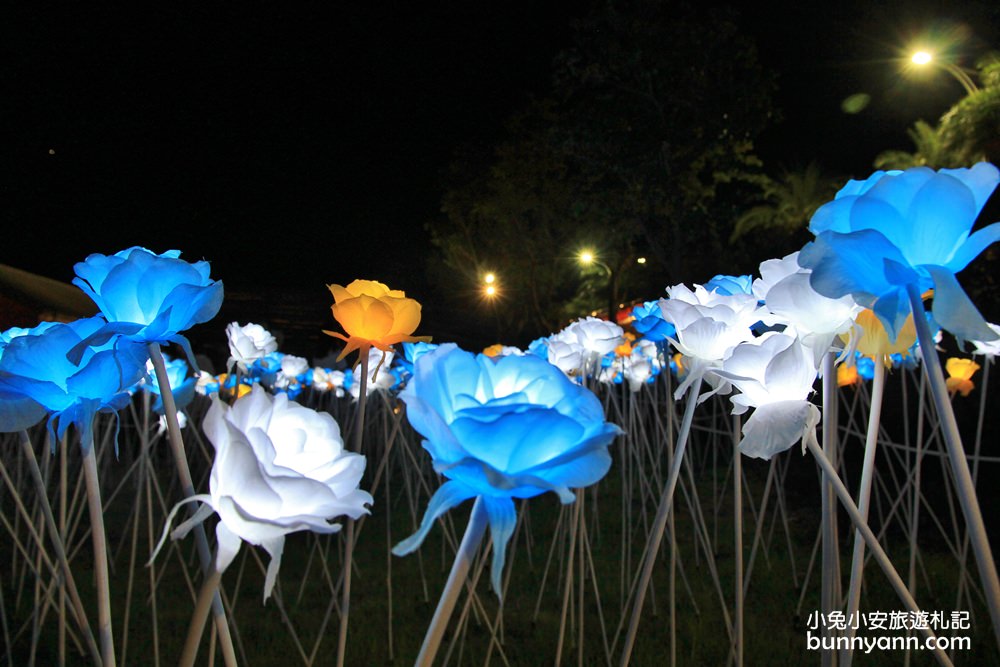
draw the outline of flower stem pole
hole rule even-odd
[[[46,489],[31,442],[26,431],[19,432],[19,443],[28,465],[30,474],[34,483],[48,533],[64,576],[66,589],[88,650],[96,666],[101,666],[101,655],[91,629],[70,568],[61,536],[48,500]]]
[[[110,594],[106,537],[94,442],[91,436],[88,442],[81,443],[86,450],[83,459],[83,468],[88,504],[89,516],[91,523],[98,602],[98,631],[103,667],[115,667],[116,663],[115,657],[110,602]]]
[[[882,357],[875,359],[871,401],[865,445],[863,466],[858,499],[858,507],[862,520],[867,523],[870,506],[874,467],[885,381],[885,361]],[[854,542],[848,598],[847,615],[848,621],[844,632],[848,640],[854,639],[854,625],[850,620],[859,610],[864,561],[865,542],[860,530],[856,530]],[[850,667],[853,656],[852,645],[849,640],[845,648],[841,653],[841,667]]]
[[[824,466],[821,487],[822,572],[821,579],[821,604],[823,612],[826,616],[838,607],[840,572],[838,534],[835,496],[831,479]],[[827,352],[822,361],[823,377],[822,401],[823,405],[823,453],[830,465],[830,469],[836,470],[837,451],[837,384],[833,352]],[[823,667],[834,667],[836,663],[836,654],[832,651],[823,653],[821,660]],[[824,626],[823,636],[835,636],[835,631]]]
[[[679,476],[701,386],[701,380],[693,382],[687,393],[685,411],[683,416],[674,456],[665,486],[661,495],[644,556],[643,565],[634,600],[628,629],[624,642],[620,666],[625,667],[629,664],[640,620],[645,597],[664,532],[668,516],[671,512],[674,493]]]
[[[415,667],[428,667],[432,665],[463,585],[466,579],[476,552],[484,534],[487,521],[487,513],[481,497],[476,497],[466,530],[457,552],[448,578],[415,663]]]
[[[876,561],[888,579],[892,587],[906,607],[908,611],[916,613],[920,611],[918,606],[884,550],[858,509],[835,469],[819,447],[814,438],[807,437],[806,442],[809,449],[829,479],[836,495],[847,512],[856,528],[861,534]],[[939,663],[949,667],[953,664],[945,651],[939,647],[936,642],[932,642],[934,653]],[[929,627],[920,629],[928,639],[935,637],[933,631]]]
[[[744,614],[744,599],[743,522],[742,497],[742,455],[739,449],[741,422],[740,415],[733,415],[733,478],[735,576],[734,627],[736,658],[735,663],[737,667],[743,667],[744,661],[744,645],[743,636]]]
[[[580,490],[577,490],[570,526],[569,541],[566,562],[566,574],[561,609],[559,630],[556,649],[555,666],[560,667],[561,664],[570,599],[570,595],[573,583],[574,561],[581,515]]]
[[[974,484],[978,477],[978,471],[981,452],[982,436],[987,400],[990,370],[992,363],[992,358],[988,356],[984,359],[980,397],[979,416],[977,422],[976,438],[974,443],[972,477]],[[963,537],[959,559],[960,565],[958,595],[955,608],[960,609],[963,590],[965,590],[965,580],[969,542],[968,530]]]
[[[190,667],[194,665],[205,624],[223,574],[214,567],[204,580],[198,596],[181,657],[178,663],[179,667]]]
[[[343,667],[345,658],[349,616],[352,569],[352,560],[355,537],[355,521],[349,517],[346,521],[346,533],[343,584],[341,600],[341,615],[338,636],[337,658],[336,667]],[[369,366],[369,349],[361,349],[360,356],[361,380],[360,378],[358,405],[354,426],[353,440],[351,452],[360,453],[363,437],[365,414],[367,399],[367,386]]]
[[[987,536],[974,485],[949,397],[932,336],[924,314],[922,299],[917,286],[911,283],[907,288],[924,364],[924,368],[939,417],[941,430],[947,447],[950,464],[954,475],[960,503],[976,558],[978,568],[998,645],[1000,645],[1000,582]]]
[[[158,343],[152,341],[148,346],[150,359],[153,365],[167,423],[168,437],[180,480],[184,499],[196,495],[179,426],[176,407],[165,364]],[[219,639],[219,644],[227,667],[236,667],[236,659],[229,627],[222,601],[216,587],[212,602],[212,612]],[[215,570],[204,526],[199,522],[194,528],[195,541],[203,573],[207,577]],[[189,507],[189,516],[193,516],[197,509],[193,502]]]

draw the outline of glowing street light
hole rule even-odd
[[[919,67],[924,67],[928,65],[933,65],[939,67],[947,72],[952,76],[960,83],[967,94],[970,95],[979,91],[979,89],[966,72],[953,63],[935,58],[932,52],[925,50],[918,50],[913,52],[910,58],[910,62]]]
[[[491,299],[495,297],[497,293],[496,287],[491,284],[484,287],[484,294],[487,298]]]
[[[613,271],[608,265],[597,258],[593,251],[585,249],[580,251],[577,257],[580,264],[586,266],[593,264],[595,264],[603,268],[607,273],[609,277],[613,275]]]
[[[496,279],[495,273],[489,272],[491,273],[486,273],[483,279],[485,284],[489,285],[494,283]]]

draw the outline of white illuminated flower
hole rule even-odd
[[[336,396],[340,398],[344,396],[344,392],[343,387],[345,379],[345,372],[338,370],[334,370],[323,368],[318,366],[313,369],[312,383],[313,381],[313,388],[319,391],[334,391]]]
[[[264,547],[271,557],[265,580],[264,600],[270,595],[280,564],[286,534],[303,530],[325,533],[335,533],[342,527],[328,520],[344,515],[356,519],[369,512],[366,506],[374,502],[369,493],[358,488],[366,463],[365,456],[345,451],[338,425],[329,414],[317,412],[289,400],[285,394],[271,395],[258,384],[231,407],[215,397],[203,424],[204,431],[214,446],[216,454],[210,477],[210,493],[189,498],[205,503],[194,516],[176,529],[172,534],[175,539],[182,537],[195,525],[215,511],[220,519],[216,531],[218,542],[216,568],[221,572],[233,561],[243,541]],[[180,505],[168,517],[168,524]]]
[[[738,344],[724,362],[722,368],[713,371],[733,384],[741,393],[730,397],[734,406],[733,414],[742,414],[753,406],[754,412],[743,426],[743,438],[739,447],[746,456],[768,459],[807,437],[815,437],[814,430],[820,419],[819,409],[807,400],[813,389],[817,374],[812,352],[797,338],[782,333],[768,332],[759,338]]]
[[[629,384],[630,390],[636,392],[653,377],[654,373],[653,361],[642,354],[633,353],[630,357],[625,358],[624,375]]]
[[[277,342],[273,335],[260,325],[251,323],[241,326],[236,322],[232,322],[227,326],[226,331],[231,355],[228,362],[229,372],[236,363],[241,371],[247,372],[250,364],[259,359],[277,350]]]
[[[546,347],[548,361],[571,377],[579,375],[584,364],[585,356],[585,351],[573,337],[563,338],[556,334],[548,339]]]
[[[765,313],[759,306],[756,296],[741,293],[726,295],[709,291],[697,284],[694,291],[681,284],[666,289],[670,298],[660,300],[660,309],[665,319],[676,327],[676,333],[673,341],[678,351],[685,356],[685,364],[688,374],[675,393],[675,397],[680,398],[691,384],[704,378],[711,383],[716,376],[705,375],[708,370],[720,367],[723,361],[738,344],[753,338],[752,326],[758,322]],[[728,390],[728,385],[724,382],[715,386],[714,390],[703,395],[700,400],[716,392]]]
[[[620,326],[611,322],[593,317],[589,317],[573,322],[561,331],[550,337],[548,343],[548,360],[569,375],[573,375],[587,371],[589,367],[597,363],[601,357],[617,348],[624,340],[624,332]]]
[[[288,378],[295,378],[308,370],[309,367],[306,359],[295,355],[285,354],[281,360],[281,373]]]
[[[797,252],[780,259],[774,259],[763,262],[760,266],[761,278],[754,281],[753,288],[755,296],[764,301],[767,309],[774,317],[764,319],[769,324],[786,324],[786,333],[797,335],[803,343],[812,349],[816,363],[827,353],[836,337],[851,330],[855,318],[862,309],[849,294],[834,300],[821,295],[812,288],[809,277],[811,270],[800,267],[797,262]]]

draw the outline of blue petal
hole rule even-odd
[[[903,288],[898,288],[881,296],[872,306],[872,310],[882,323],[885,328],[890,341],[895,342],[911,311],[906,293]]]
[[[824,232],[800,251],[798,261],[801,266],[812,270],[809,283],[815,291],[824,296],[835,299],[850,294],[861,304],[870,307],[878,296],[896,289],[885,277],[885,258],[903,265],[909,265],[899,251],[882,233],[875,230],[862,230],[848,234],[833,232]]]
[[[446,482],[434,493],[429,502],[420,526],[415,534],[397,544],[391,551],[395,556],[403,556],[409,554],[420,546],[432,527],[435,520],[449,510],[468,499],[477,495],[475,491],[461,482],[452,480]]]
[[[10,391],[0,388],[0,432],[8,433],[23,430],[38,423],[46,414],[46,409],[36,401],[18,392]]]
[[[493,557],[491,571],[491,584],[498,597],[502,598],[501,589],[501,579],[506,556],[506,548],[516,526],[517,518],[515,505],[510,498],[484,496],[483,500],[488,517],[493,548]]]
[[[992,224],[973,233],[955,253],[945,266],[954,273],[961,271],[990,245],[1000,239],[1000,222]]]
[[[906,214],[908,224],[900,230],[898,238],[890,237],[906,256],[913,265],[944,264],[970,230],[978,212],[972,192],[961,180],[946,174],[937,174],[918,189]]]
[[[932,266],[924,266],[934,280],[935,290],[933,305],[933,316],[940,326],[953,334],[958,340],[961,346],[965,340],[993,340],[996,336],[959,284],[953,273],[944,267]]]

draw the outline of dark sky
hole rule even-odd
[[[187,259],[211,259],[214,273],[234,289],[266,285],[302,291],[361,277],[379,279],[410,292],[424,290],[425,222],[439,212],[442,171],[459,143],[488,144],[500,135],[502,121],[532,94],[546,90],[553,56],[571,43],[570,22],[585,12],[583,1],[483,1],[458,3],[273,3],[257,5],[206,3],[109,9],[86,3],[49,9],[34,3],[8,3],[2,14],[0,113],[3,162],[0,195],[5,232],[0,262],[69,281],[73,264],[92,252],[110,253],[137,243],[157,251],[180,248]],[[758,42],[764,66],[777,71],[781,88],[775,100],[785,120],[763,135],[759,148],[769,165],[802,166],[813,158],[835,173],[865,177],[875,153],[891,146],[906,148],[905,129],[920,116],[933,121],[962,91],[943,74],[923,83],[901,80],[893,60],[908,37],[931,27],[950,33],[965,22],[965,64],[990,41],[996,45],[997,3],[854,2],[776,9],[776,3],[743,6],[741,24]],[[872,95],[869,107],[854,116],[840,112],[840,100],[858,91]]]

